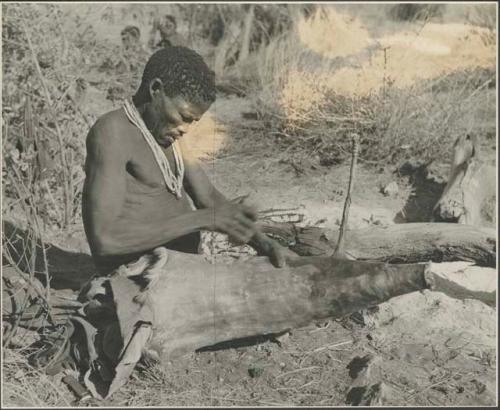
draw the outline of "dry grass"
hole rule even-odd
[[[328,36],[325,32],[334,14],[330,11],[326,18],[320,13],[309,20],[303,21],[299,35],[274,40],[259,56],[258,73],[259,92],[256,107],[264,118],[268,119],[288,150],[302,150],[308,154],[315,153],[332,158],[323,160],[326,164],[341,161],[347,154],[348,134],[355,132],[361,135],[360,159],[366,162],[399,163],[412,158],[426,162],[447,157],[450,144],[461,133],[482,130],[481,122],[485,119],[484,108],[488,109],[487,118],[494,118],[495,107],[491,88],[495,86],[494,67],[494,47],[483,43],[478,28],[454,25],[428,25],[406,35],[397,34],[387,35],[372,43],[359,22],[336,18],[336,27],[331,30],[332,43],[322,49],[320,39],[312,35],[310,23],[317,27],[323,39]],[[351,53],[344,46],[344,40],[349,43],[350,33],[342,39],[342,21],[345,27],[354,26],[359,36]],[[360,51],[356,44],[371,44]],[[463,35],[471,36],[468,40],[462,40]],[[340,44],[337,50],[335,40]]]
[[[27,360],[27,351],[24,349],[4,349],[3,356],[2,407],[37,407],[41,408],[52,407],[58,408],[71,406],[73,398],[60,380],[60,376],[55,378],[47,375],[45,373],[30,366]]]

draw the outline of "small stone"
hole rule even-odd
[[[380,382],[365,386],[351,388],[348,393],[346,399],[346,404],[357,406],[386,406],[391,398],[394,398],[397,394],[396,390],[392,388],[383,382]]]
[[[17,370],[13,377],[14,377],[15,380],[21,380],[25,373],[23,370],[24,369],[20,369],[18,370]]]
[[[385,186],[382,190],[382,193],[386,196],[395,196],[398,194],[399,190],[399,188],[396,182],[394,181]]]
[[[287,365],[283,362],[282,362],[278,365],[282,368],[283,368]]]

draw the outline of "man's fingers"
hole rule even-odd
[[[252,220],[255,221],[258,219],[258,212],[254,207],[244,204],[240,204],[239,206],[241,210],[245,215],[246,216]]]
[[[233,231],[232,233],[227,232],[230,239],[230,241],[237,245],[241,245],[245,244],[250,240],[251,236],[243,234],[242,233]]]
[[[234,231],[238,236],[238,238],[242,243],[247,243],[253,236],[253,232],[248,230],[239,228],[235,228]]]
[[[250,235],[250,237],[254,235],[256,231],[256,229],[254,223],[247,218],[240,216],[236,217],[236,216],[227,224],[229,225],[231,229],[235,230],[244,235]]]
[[[221,227],[223,231],[229,235],[232,239],[237,241],[243,244],[248,242],[252,238],[254,234],[254,230],[249,229],[242,225],[236,221],[232,221],[229,223],[223,224]]]
[[[256,230],[256,229],[254,221],[253,221],[244,215],[240,214],[236,214],[234,217],[238,223],[245,227],[246,228],[253,231],[254,233]]]
[[[248,194],[243,196],[235,198],[231,202],[237,205],[238,208],[248,217],[255,221],[256,220],[258,219],[258,210],[254,206],[244,203],[245,199],[250,195]]]
[[[273,248],[272,257],[274,260],[273,264],[277,267],[279,268],[283,267],[286,263],[286,259],[284,254],[281,250],[277,248]]]

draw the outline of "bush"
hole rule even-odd
[[[399,21],[403,21],[426,20],[433,17],[442,17],[445,8],[445,4],[429,4],[407,3],[400,3],[402,4],[397,4],[391,7],[389,11],[389,16],[393,19]]]
[[[494,70],[474,67],[464,69],[459,66],[453,71],[434,76],[436,61],[430,58],[431,68],[424,73],[430,78],[417,81],[404,73],[409,59],[402,60],[403,66],[389,66],[391,56],[362,38],[363,32],[353,21],[344,20],[351,29],[347,33],[358,32],[356,41],[364,51],[346,49],[343,56],[335,46],[325,52],[315,51],[298,36],[283,37],[274,41],[260,53],[257,73],[260,90],[256,106],[261,116],[274,126],[272,133],[285,148],[287,153],[294,152],[319,156],[320,162],[326,165],[340,162],[350,155],[350,134],[357,133],[361,136],[360,160],[376,164],[401,163],[410,159],[426,161],[447,158],[450,145],[457,135],[478,125],[479,111],[485,107],[483,94],[495,83]],[[341,45],[345,39],[334,35],[342,32],[338,16],[336,27],[330,29],[330,38],[337,38]],[[316,21],[314,27],[329,26],[327,18],[321,26]],[[370,55],[370,47],[375,55]],[[449,60],[455,65],[457,60]],[[319,37],[325,38],[326,32]]]
[[[87,78],[99,74],[105,66],[103,75],[96,84],[104,96],[110,87],[110,81],[105,77],[110,71],[116,79],[116,68],[121,60],[118,47],[105,40],[99,40],[90,22],[76,15],[71,31],[62,29],[69,20],[59,5],[47,4],[9,4],[4,6],[2,19],[3,65],[2,100],[3,137],[4,209],[7,213],[18,210],[17,201],[22,200],[16,187],[24,186],[30,189],[37,187],[38,214],[47,225],[66,229],[72,224],[80,221],[81,193],[84,179],[85,139],[91,125],[103,111],[88,109],[96,101],[84,102],[90,87]],[[121,73],[126,77],[122,86],[129,92],[133,78]],[[107,69],[105,64],[110,61],[111,65]]]

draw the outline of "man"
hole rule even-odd
[[[141,41],[141,33],[139,27],[132,25],[128,25],[120,31],[121,44],[109,52],[109,56],[103,61],[98,70],[106,73],[112,71],[115,76],[114,80],[107,83],[106,92],[106,99],[112,101],[120,101],[127,97],[136,90],[140,82],[144,62],[149,56],[149,52],[146,51]]]
[[[152,37],[150,41],[150,46],[153,48],[162,48],[172,46],[186,46],[186,42],[184,38],[177,32],[177,23],[175,17],[171,15],[165,15],[162,20],[154,22],[154,25],[152,33]],[[160,35],[160,41],[156,44],[154,44],[154,36],[156,35],[156,31],[159,31]]]
[[[121,60],[119,64],[117,65],[116,70],[124,74],[122,81],[125,83],[129,83],[133,87],[132,90],[135,90],[139,84],[141,79],[141,71],[145,60],[149,57],[150,53],[146,51],[141,42],[141,36],[140,29],[136,26],[128,25],[121,32],[121,37],[122,45],[120,54]]]
[[[122,30],[120,34],[121,35],[122,47],[126,50],[140,48],[140,30],[138,27],[129,25]]]
[[[289,251],[260,232],[255,224],[256,214],[251,207],[230,202],[211,183],[198,162],[184,145],[181,138],[188,130],[190,125],[199,120],[215,99],[215,75],[196,52],[184,47],[169,47],[157,51],[147,62],[139,88],[131,101],[126,102],[123,108],[108,113],[99,118],[88,134],[87,143],[86,176],[83,193],[83,220],[86,234],[96,266],[101,274],[109,273],[121,265],[131,262],[159,246],[190,253],[197,253],[201,229],[215,230],[226,233],[237,243],[250,243],[260,254],[267,254],[275,266],[282,266]],[[192,210],[188,194],[197,208]]]

